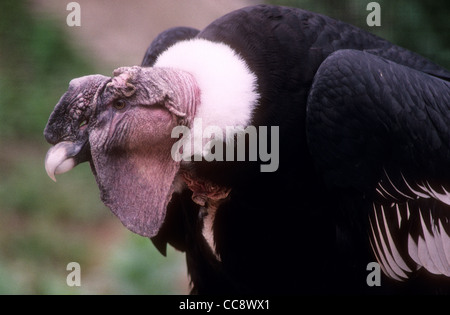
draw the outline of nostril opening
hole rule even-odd
[[[46,140],[48,143],[53,145],[57,144],[59,140],[59,136],[58,136],[54,133],[49,130],[51,128],[46,128],[44,131],[44,136]]]
[[[80,132],[81,131],[83,131],[87,126],[89,122],[88,119],[84,119],[79,125]]]

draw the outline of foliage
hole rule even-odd
[[[89,73],[92,69],[85,60],[79,57],[67,43],[63,32],[50,20],[38,17],[30,13],[29,4],[23,1],[3,0],[0,4],[0,45],[1,49],[0,70],[0,121],[0,133],[4,136],[16,136],[42,139],[42,132],[50,112],[61,94],[65,91],[71,78]]]

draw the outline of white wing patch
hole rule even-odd
[[[409,268],[399,252],[390,231],[390,227],[385,215],[385,211],[382,205],[378,208],[373,204],[375,223],[369,217],[372,235],[371,244],[377,259],[384,272],[390,277],[397,280],[402,281],[408,277],[407,273],[413,271]],[[378,219],[379,215],[377,214],[381,214],[382,222]],[[392,211],[394,209],[388,209],[388,211]]]
[[[370,242],[375,256],[383,271],[389,277],[401,281],[408,279],[414,271],[424,267],[431,274],[450,276],[450,240],[449,231],[450,203],[450,193],[442,186],[437,190],[428,182],[409,184],[403,176],[404,184],[408,191],[403,191],[395,186],[387,174],[385,173],[387,180],[379,182],[376,191],[387,203],[374,202],[372,212],[369,216],[370,232]]]

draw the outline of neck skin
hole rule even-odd
[[[193,75],[183,70],[166,68],[160,68],[157,70],[161,70],[165,73],[161,77],[162,80],[166,80],[166,84],[170,87],[172,92],[169,96],[172,100],[168,105],[168,109],[180,119],[180,124],[191,128],[193,120],[196,114],[198,106],[201,102],[201,92],[198,83]],[[173,89],[174,85],[178,88]]]

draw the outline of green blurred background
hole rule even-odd
[[[250,0],[221,1],[205,0],[183,1],[183,9],[178,8],[180,1],[136,1],[136,10],[129,13],[137,19],[126,19],[122,27],[113,13],[121,14],[120,1],[79,1],[82,9],[82,25],[80,29],[68,27],[65,22],[67,1],[24,1],[2,0],[0,4],[0,294],[183,294],[188,292],[188,281],[183,254],[170,248],[166,258],[159,254],[149,240],[128,232],[100,201],[97,187],[88,165],[81,165],[69,173],[59,176],[57,185],[46,176],[43,163],[48,147],[42,133],[50,113],[72,78],[92,73],[110,74],[115,67],[139,63],[148,44],[157,33],[170,26],[184,25],[202,28],[209,22],[232,9],[259,2]],[[366,23],[368,1],[298,0],[276,0],[271,3],[300,7],[332,16],[373,32],[397,44],[421,54],[450,69],[450,6],[448,1],[377,1],[381,6],[381,27],[368,27]],[[81,287],[66,286],[67,264],[73,261],[81,264]],[[112,17],[96,24],[96,16],[91,12],[101,12]],[[151,2],[153,6],[147,11],[141,8]],[[186,11],[189,7],[197,13],[190,15]]]

